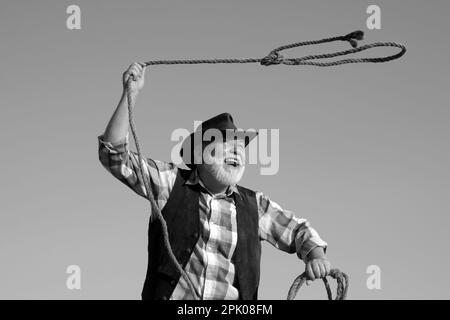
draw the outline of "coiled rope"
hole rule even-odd
[[[326,67],[352,63],[378,63],[390,61],[399,58],[405,54],[406,50],[404,45],[393,42],[377,42],[359,47],[357,47],[357,41],[363,39],[364,32],[358,30],[343,36],[334,37],[318,40],[299,42],[287,45],[281,46],[273,50],[266,56],[262,58],[234,59],[201,59],[179,60],[154,60],[143,63],[142,66],[146,67],[152,65],[194,64],[243,63],[259,63],[265,66],[281,64],[290,65],[309,65],[313,66]],[[135,102],[130,88],[132,79],[127,82],[127,91],[129,118],[129,122],[139,158],[139,163],[138,178],[144,184],[147,196],[151,206],[150,223],[158,219],[161,223],[164,244],[171,260],[180,274],[185,280],[195,300],[199,299],[198,295],[191,280],[180,265],[173,253],[170,245],[167,227],[166,223],[155,201],[151,196],[151,191],[149,181],[144,178],[143,172],[145,172],[144,159],[142,155],[133,119],[133,111]],[[280,51],[297,47],[327,43],[335,41],[345,41],[350,43],[352,49],[325,54],[310,55],[299,58],[285,58],[279,53]],[[401,51],[390,56],[374,58],[353,58],[334,61],[322,62],[314,61],[320,59],[325,59],[357,53],[375,47],[397,47]],[[305,275],[298,276],[297,291],[303,283]],[[330,294],[328,284],[324,278],[329,298]],[[330,276],[341,274],[336,272]],[[341,278],[337,278],[339,283]],[[345,295],[339,295],[345,298]],[[346,275],[343,279],[347,279]]]
[[[331,269],[329,276],[337,281],[337,292],[336,296],[334,300],[344,300],[346,299],[349,282],[348,276],[344,273],[337,269]],[[297,294],[297,293],[302,286],[308,279],[305,273],[303,273],[294,280],[293,284],[292,284],[288,293],[287,300],[293,300]],[[322,278],[326,288],[328,300],[333,300],[331,291],[330,286],[326,278]]]

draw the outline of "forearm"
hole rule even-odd
[[[120,99],[119,103],[110,120],[106,128],[104,135],[104,139],[109,142],[114,142],[123,140],[126,136],[128,132],[129,124],[128,106],[127,103],[128,99],[127,98],[126,91],[124,90]]]

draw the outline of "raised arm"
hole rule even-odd
[[[123,89],[121,97],[118,105],[109,122],[103,135],[104,140],[112,143],[124,140],[128,132],[129,127],[128,102],[127,94],[126,93],[128,80],[131,79],[131,94],[135,99],[142,88],[143,88],[145,80],[145,67],[142,67],[140,63],[135,62],[124,72],[122,77]]]
[[[138,63],[133,63],[123,75],[122,79],[123,83],[123,92],[119,103],[106,128],[105,132],[98,137],[99,147],[98,151],[101,164],[115,177],[129,187],[139,195],[147,198],[147,194],[144,183],[138,173],[140,172],[139,157],[137,153],[129,149],[128,137],[129,123],[128,109],[126,89],[127,81],[131,78],[131,93],[134,99],[143,87],[145,69]],[[177,173],[177,167],[171,163],[168,163],[147,158],[143,158],[143,165],[144,169],[143,176],[149,182],[153,198],[159,204],[160,210],[164,206],[172,189]]]

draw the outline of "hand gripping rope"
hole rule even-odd
[[[345,300],[347,293],[349,280],[347,275],[338,269],[331,269],[329,276],[337,280],[337,292],[336,296],[334,300]],[[305,273],[303,273],[294,280],[293,284],[292,284],[288,293],[287,300],[293,300],[295,297],[298,291],[301,287],[306,281],[307,277]],[[327,291],[328,300],[333,300],[331,291],[330,286],[326,278],[322,278],[324,283]]]
[[[259,63],[264,66],[281,64],[290,65],[307,65],[323,67],[327,67],[353,63],[378,63],[385,62],[397,59],[404,55],[406,51],[405,45],[393,42],[376,42],[358,47],[357,41],[363,39],[364,32],[360,31],[355,31],[346,35],[318,40],[299,42],[287,45],[281,46],[273,50],[266,56],[262,58],[234,59],[201,59],[179,60],[154,60],[143,63],[142,66],[146,67],[152,65],[195,64],[241,63]],[[200,299],[191,280],[182,268],[171,250],[166,223],[155,201],[151,196],[151,192],[149,181],[144,178],[144,160],[141,151],[133,119],[133,112],[135,101],[130,89],[131,81],[130,79],[127,84],[127,91],[129,118],[129,122],[139,158],[139,168],[138,177],[144,184],[147,196],[151,206],[150,222],[160,219],[164,243],[170,258],[181,276],[185,279],[192,294],[195,300]],[[325,54],[309,55],[298,58],[284,58],[279,52],[284,50],[302,46],[321,44],[336,41],[344,41],[349,42],[352,48],[347,50]],[[320,62],[314,60],[332,58],[360,52],[374,47],[395,47],[400,49],[400,52],[386,57],[364,58],[352,58],[333,61]],[[338,280],[338,290],[336,300],[345,299],[347,291],[348,281],[348,276],[336,269],[331,272],[330,276]],[[288,294],[288,299],[293,299],[296,293],[306,279],[306,275],[302,273],[294,282]],[[327,280],[323,279],[326,287],[329,299],[331,299],[331,292]]]

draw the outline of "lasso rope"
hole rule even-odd
[[[363,31],[358,30],[343,36],[334,37],[318,40],[299,42],[287,45],[281,46],[271,51],[266,57],[262,58],[232,59],[201,59],[179,60],[154,60],[143,63],[143,66],[157,65],[166,64],[164,65],[179,64],[207,64],[230,63],[259,63],[265,66],[277,64],[296,65],[308,65],[325,67],[334,66],[351,63],[378,63],[385,62],[399,58],[405,54],[406,50],[405,46],[401,44],[393,42],[377,42],[359,47],[357,47],[357,41],[362,40],[364,35]],[[336,41],[348,41],[353,48],[348,50],[327,54],[310,55],[299,58],[285,58],[279,54],[280,51],[297,47],[311,45],[333,42]],[[367,50],[376,47],[396,47],[402,50],[398,53],[390,56],[374,58],[355,58],[326,62],[316,62],[310,60],[324,59],[347,55]]]
[[[331,269],[329,276],[337,280],[337,292],[336,296],[334,300],[345,300],[347,295],[348,285],[349,282],[348,277],[346,274],[337,269]],[[298,291],[302,286],[308,279],[306,274],[304,272],[294,280],[293,284],[292,284],[288,293],[287,300],[293,300],[297,294]],[[327,291],[328,300],[333,300],[331,291],[330,286],[326,278],[322,278],[324,283]]]
[[[359,47],[357,47],[357,41],[363,39],[363,31],[356,31],[346,35],[319,40],[299,42],[288,45],[281,46],[271,51],[266,57],[260,58],[236,59],[202,59],[180,60],[158,60],[148,61],[142,64],[144,67],[152,65],[193,64],[243,63],[259,63],[265,66],[280,64],[291,65],[307,65],[325,67],[353,63],[376,63],[385,62],[399,58],[406,53],[406,49],[404,45],[393,42],[377,42]],[[180,274],[185,280],[195,300],[199,299],[197,293],[191,280],[178,262],[171,249],[166,223],[155,201],[151,196],[151,191],[149,183],[143,174],[145,172],[144,163],[144,159],[141,152],[139,142],[133,120],[134,97],[131,93],[131,78],[127,84],[127,91],[129,118],[130,125],[139,158],[139,172],[138,177],[143,181],[151,208],[150,223],[158,219],[161,223],[164,244],[171,260]],[[296,47],[326,43],[336,41],[345,41],[350,43],[353,49],[326,54],[310,55],[299,58],[284,58],[279,52],[283,50],[290,49]],[[375,47],[396,47],[400,49],[400,52],[390,56],[375,58],[354,58],[325,62],[318,62],[313,60],[325,59],[357,53]],[[305,276],[304,274],[297,278],[298,284],[294,287],[295,293],[303,283]],[[327,289],[329,298],[331,294],[326,279],[324,279]],[[346,290],[346,286],[343,294],[337,296],[345,298]],[[341,273],[334,272],[331,276],[337,276]],[[339,283],[341,278],[337,278]],[[294,289],[291,287],[290,293]],[[343,278],[347,279],[347,275]]]

